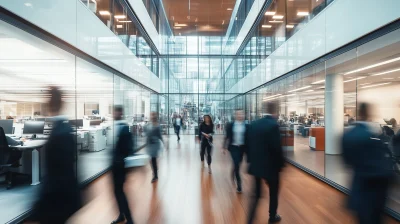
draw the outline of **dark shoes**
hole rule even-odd
[[[158,181],[158,177],[153,177],[153,180],[152,178],[151,183],[153,183],[157,181]]]
[[[115,224],[124,223],[125,221],[125,216],[122,214],[120,214],[118,218],[115,220],[111,222],[111,224]]]
[[[270,217],[269,220],[268,224],[269,223],[276,223],[281,221],[281,219],[282,219],[280,215],[276,214],[274,217]]]
[[[240,193],[238,194],[242,193],[242,188],[241,187],[237,187],[237,193]]]

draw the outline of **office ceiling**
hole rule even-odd
[[[181,35],[188,36],[192,35],[205,36],[225,36],[236,0],[163,0],[164,7],[169,21],[175,35],[177,36]]]

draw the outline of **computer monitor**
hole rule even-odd
[[[23,130],[23,134],[43,134],[44,132],[44,128],[45,122],[43,121],[25,121]]]
[[[7,120],[0,120],[0,127],[2,127],[6,135],[7,134],[12,134],[13,130],[13,120],[9,119]]]
[[[69,124],[72,126],[79,127],[83,127],[83,119],[76,119],[74,120],[69,120]]]

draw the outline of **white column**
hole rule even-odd
[[[341,137],[343,133],[344,125],[344,92],[343,75],[339,74],[329,74],[326,76],[325,89],[325,153],[332,155],[341,154]]]

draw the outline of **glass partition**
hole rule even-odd
[[[344,132],[351,128],[357,120],[357,115],[358,104],[364,102],[371,104],[373,109],[369,124],[374,131],[380,135],[380,139],[387,145],[386,152],[394,174],[388,200],[387,206],[396,212],[400,213],[400,188],[399,153],[395,147],[391,147],[392,138],[396,134],[400,135],[399,127],[397,122],[400,118],[400,96],[398,92],[400,81],[400,30],[396,30],[383,36],[315,65],[300,70],[294,74],[274,82],[268,83],[246,94],[246,119],[253,119],[254,111],[257,119],[262,117],[264,112],[263,108],[264,102],[275,101],[279,103],[279,123],[281,127],[281,134],[286,158],[313,173],[321,176],[349,190],[353,171],[343,162],[340,139]],[[231,110],[237,105],[236,98],[225,101],[226,109]],[[228,110],[225,114],[231,114]]]

